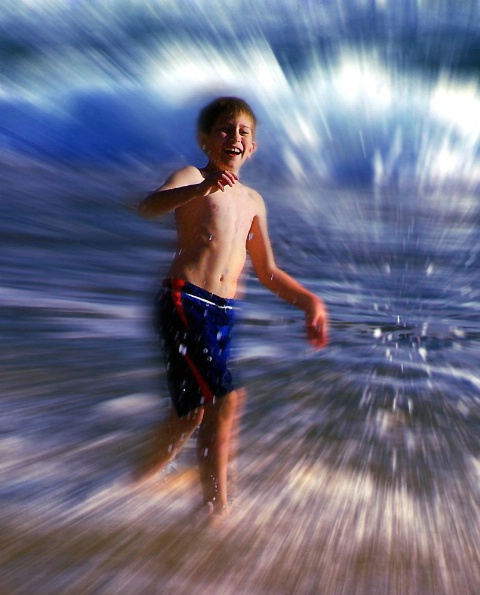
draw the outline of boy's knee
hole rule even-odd
[[[234,416],[238,401],[238,394],[236,390],[229,393],[224,397],[220,401],[220,414],[226,417]]]
[[[203,417],[204,413],[203,408],[200,408],[189,412],[183,417],[179,417],[176,411],[173,411],[172,414],[173,422],[176,427],[180,426],[184,434],[192,432],[201,424]]]
[[[190,412],[189,413],[186,417],[189,423],[193,428],[194,429],[199,425],[201,424],[204,414],[204,410],[203,408],[199,408],[195,410]]]
[[[242,387],[236,390],[237,399],[236,404],[239,409],[243,409],[244,406],[247,398],[247,393],[246,389]]]
[[[213,402],[205,406],[203,425],[207,425],[210,423],[216,423],[226,421],[233,417],[235,415],[237,400],[237,395],[235,390],[225,396],[217,399]]]

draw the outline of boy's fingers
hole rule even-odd
[[[313,332],[308,334],[308,338],[310,343],[315,347],[319,347],[323,346],[325,342],[323,338],[324,337],[320,335],[320,336],[316,333]]]
[[[211,174],[209,180],[211,183],[211,189],[217,188],[224,192],[227,185],[233,187],[238,178],[233,172],[225,171],[219,171]]]
[[[227,180],[229,184],[229,185],[233,187],[234,184],[237,180],[238,179],[236,175],[231,172],[229,172],[225,171],[223,175]]]
[[[220,181],[218,182],[221,183],[223,187],[222,189],[224,189],[227,184],[231,187],[233,187],[235,183],[237,178],[233,176],[230,172],[222,172]]]
[[[238,181],[238,176],[232,172],[226,170],[215,172],[210,176],[213,182],[217,184],[220,182],[227,183],[232,186]]]
[[[323,321],[321,321],[316,324],[307,324],[307,336],[310,342],[313,346],[317,348],[321,348],[326,345],[328,340],[327,337],[326,323]]]

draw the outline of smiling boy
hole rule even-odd
[[[256,117],[249,105],[239,98],[223,97],[213,101],[201,111],[198,120],[198,141],[209,161],[203,169],[189,166],[173,173],[162,187],[150,194],[139,206],[141,216],[153,218],[174,210],[177,229],[177,249],[166,281],[158,301],[158,328],[163,340],[169,386],[174,407],[168,420],[162,423],[157,432],[154,452],[144,463],[142,474],[149,477],[172,459],[195,429],[199,426],[197,452],[204,502],[215,515],[228,514],[227,469],[231,437],[242,392],[235,389],[228,365],[231,332],[234,320],[237,285],[248,254],[259,281],[277,295],[305,312],[308,338],[315,348],[323,347],[327,340],[327,316],[323,302],[276,265],[268,234],[265,203],[259,193],[239,182],[239,170],[255,152]]]

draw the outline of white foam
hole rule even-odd
[[[95,410],[96,414],[115,415],[131,415],[149,412],[153,410],[158,403],[158,398],[151,394],[145,393],[133,393],[135,394],[128,395],[118,398],[109,400],[96,406]]]
[[[47,309],[59,311],[78,312],[97,314],[102,314],[103,316],[133,319],[137,318],[143,314],[142,310],[138,305],[115,304],[107,304],[96,301],[90,301],[71,298],[54,297],[44,292],[26,290],[0,286],[0,303],[2,306]]]

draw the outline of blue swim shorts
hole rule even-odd
[[[167,373],[167,378],[171,397],[177,412],[180,417],[218,398],[224,397],[234,389],[231,373],[228,366],[232,331],[235,318],[236,300],[220,297],[183,280],[169,279],[164,281],[162,290],[158,294],[156,306],[156,316],[157,330],[162,344]]]

